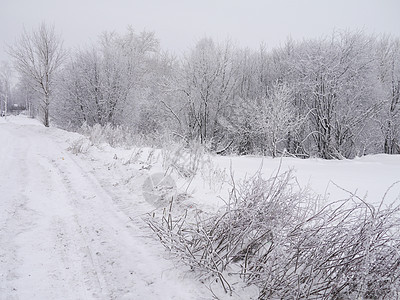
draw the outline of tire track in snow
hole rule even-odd
[[[133,197],[129,197],[121,191],[119,186],[112,186],[116,189],[109,190],[111,185],[98,180],[95,173],[91,173],[92,168],[87,166],[79,157],[68,155],[68,160],[72,160],[75,165],[69,164],[66,169],[62,160],[55,161],[55,165],[65,177],[64,181],[68,186],[68,190],[73,190],[75,194],[85,196],[78,198],[77,206],[91,212],[89,234],[92,238],[94,249],[101,249],[95,252],[110,292],[110,299],[140,299],[145,297],[149,299],[204,299],[192,285],[192,291],[188,286],[182,287],[182,278],[178,279],[175,272],[170,273],[174,268],[173,263],[162,258],[164,250],[154,237],[152,232],[141,218],[131,218],[133,211],[136,215],[148,212],[151,207],[145,200]],[[92,233],[96,232],[95,238]],[[76,176],[72,174],[81,174]]]
[[[143,200],[136,196],[126,198],[126,191],[121,191],[118,186],[113,189],[107,182],[100,183],[96,172],[90,174],[92,164],[65,151],[65,137],[67,133],[38,126],[20,126],[11,124],[5,129],[11,134],[10,149],[20,148],[22,152],[18,159],[9,164],[25,168],[26,185],[17,187],[16,193],[24,195],[25,206],[20,211],[25,222],[14,223],[8,222],[10,235],[21,232],[9,246],[16,254],[16,262],[10,265],[10,269],[18,275],[6,289],[16,286],[16,291],[7,290],[5,298],[34,299],[199,299],[203,298],[198,285],[190,280],[185,280],[182,272],[176,271],[173,262],[163,259],[164,250],[155,239],[151,238],[152,232],[140,218],[129,219],[145,212],[149,208]],[[17,171],[14,176],[20,181]],[[18,141],[27,146],[18,145]],[[2,240],[2,245],[8,241]]]
[[[82,282],[83,267],[81,262],[85,262],[87,271],[93,269],[89,258],[85,260],[83,252],[88,250],[83,246],[83,251],[75,245],[87,245],[80,235],[74,223],[73,215],[69,213],[69,207],[65,206],[67,195],[61,188],[54,168],[48,164],[47,157],[53,157],[51,146],[52,142],[47,139],[21,128],[9,126],[8,130],[13,141],[10,145],[9,153],[13,153],[13,157],[9,157],[10,165],[7,171],[12,170],[10,179],[7,183],[11,186],[12,181],[16,181],[15,192],[20,197],[13,197],[13,193],[8,192],[9,201],[14,208],[7,212],[8,217],[7,226],[2,228],[1,235],[6,237],[0,240],[2,246],[0,249],[7,249],[8,253],[5,259],[7,266],[1,268],[0,273],[7,269],[12,276],[6,274],[7,280],[0,280],[7,283],[1,294],[7,298],[26,299],[81,299],[106,298],[106,295],[101,295],[100,288],[94,287],[87,288]],[[62,247],[66,245],[59,236],[68,236],[68,248],[62,251]],[[86,290],[91,292],[96,296],[91,296]],[[61,226],[69,223],[69,227]]]
[[[62,182],[65,186],[69,194],[75,210],[91,212],[86,220],[79,218],[79,213],[76,213],[81,232],[87,244],[87,255],[95,269],[94,274],[98,280],[98,284],[103,292],[102,294],[108,299],[116,299],[124,296],[124,294],[130,294],[131,288],[137,285],[138,278],[134,278],[133,274],[146,283],[143,284],[149,286],[153,283],[151,279],[146,279],[146,275],[135,270],[135,266],[125,261],[135,252],[126,241],[130,241],[134,234],[120,231],[132,230],[131,220],[114,207],[111,197],[103,189],[93,176],[82,171],[80,166],[76,163],[74,159],[70,157],[74,162],[76,166],[71,166],[67,169],[55,161],[52,161],[53,167],[58,169],[63,178]],[[71,175],[76,173],[85,174],[79,177]],[[78,168],[79,172],[70,169]],[[121,234],[125,238],[119,238]],[[140,253],[145,257],[146,253]],[[118,274],[121,270],[123,274]],[[127,265],[124,269],[124,263]],[[130,265],[130,269],[126,267]]]
[[[9,295],[13,298],[18,292],[15,282],[21,277],[17,270],[17,266],[21,263],[21,258],[19,258],[16,251],[17,247],[15,237],[27,230],[32,223],[30,219],[32,212],[26,207],[27,199],[20,191],[14,188],[16,183],[22,187],[26,186],[27,171],[26,160],[26,153],[29,146],[17,141],[18,147],[13,147],[10,141],[13,137],[5,128],[8,124],[0,128],[2,145],[0,149],[1,164],[0,173],[0,191],[2,208],[0,214],[0,295]],[[20,163],[16,165],[13,164],[13,160],[9,158],[11,153]]]
[[[90,221],[79,216],[86,211],[87,207],[82,205],[78,200],[80,198],[86,198],[81,196],[85,192],[77,193],[70,183],[70,179],[65,175],[65,171],[60,169],[60,166],[55,162],[62,159],[62,155],[55,157],[52,155],[42,155],[41,163],[46,166],[52,172],[50,190],[58,189],[62,191],[62,196],[67,204],[69,209],[71,209],[71,215],[67,218],[62,219],[58,216],[54,217],[52,222],[58,225],[52,228],[54,242],[59,249],[65,245],[69,246],[67,252],[59,252],[64,265],[73,265],[71,271],[74,275],[69,275],[73,287],[82,287],[82,290],[76,290],[78,294],[70,299],[75,299],[78,295],[80,299],[86,299],[90,298],[99,299],[109,299],[110,293],[108,285],[106,281],[95,253],[94,245],[95,240],[90,232]],[[62,244],[61,235],[67,240]],[[59,155],[64,151],[57,148]],[[68,227],[65,225],[68,220]],[[80,284],[83,281],[85,285]],[[80,297],[85,294],[84,298]],[[61,241],[62,245],[59,245]]]

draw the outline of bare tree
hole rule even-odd
[[[383,108],[381,117],[379,121],[384,140],[384,153],[389,154],[395,154],[400,153],[400,124],[399,120],[400,108],[400,39],[392,39],[385,36],[378,42],[378,55],[379,67],[378,74],[381,84],[381,90],[383,94]]]
[[[149,98],[155,98],[157,81],[154,74],[158,74],[157,60],[159,55],[158,46],[158,41],[152,32],[146,32],[136,33],[129,27],[127,33],[121,34],[110,32],[105,32],[100,36],[97,44],[93,44],[89,49],[84,49],[72,54],[64,66],[59,78],[60,83],[57,87],[57,94],[58,100],[54,108],[55,121],[60,125],[66,125],[78,128],[85,123],[90,126],[97,124],[104,126],[108,124],[115,126],[123,125],[138,129],[143,106],[157,101]]]
[[[293,94],[289,87],[285,84],[281,84],[277,83],[272,87],[268,97],[264,97],[258,101],[257,111],[255,112],[256,120],[256,125],[255,127],[263,144],[263,152],[275,157],[278,155],[278,151],[282,151],[283,145],[279,146],[286,141],[289,133],[300,127],[304,119],[295,116],[295,109],[292,103]]]
[[[67,53],[63,50],[62,41],[59,36],[55,33],[54,27],[49,27],[43,22],[36,31],[28,32],[25,30],[17,41],[14,46],[9,47],[9,54],[13,57],[16,68],[20,74],[28,79],[31,87],[42,96],[40,106],[43,112],[43,123],[47,128],[49,125],[49,108],[55,81],[55,74],[59,69]]]
[[[350,158],[356,155],[356,144],[371,116],[375,115],[380,107],[380,103],[376,101],[376,90],[375,61],[372,55],[374,39],[361,34],[344,32],[332,35],[331,39],[324,39],[316,41],[308,41],[298,44],[295,48],[295,54],[293,58],[293,80],[288,82],[293,84],[296,91],[296,97],[301,101],[296,101],[299,110],[304,110],[308,113],[309,132],[313,139],[313,143],[309,146],[311,154],[316,151],[319,156],[326,159],[339,158],[345,157]]]
[[[219,119],[223,113],[232,97],[235,85],[234,78],[236,67],[234,63],[232,46],[229,42],[221,46],[215,44],[210,38],[204,38],[197,43],[195,47],[185,59],[180,74],[177,79],[176,89],[179,93],[178,96],[185,100],[183,111],[184,111],[187,135],[190,139],[198,139],[203,143],[211,141],[217,137]]]

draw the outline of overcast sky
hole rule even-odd
[[[154,31],[160,40],[162,48],[170,50],[179,54],[188,50],[199,39],[205,36],[209,36],[219,40],[224,40],[229,37],[232,41],[241,46],[256,48],[263,42],[269,47],[274,47],[284,43],[289,35],[294,39],[312,38],[330,34],[335,29],[363,30],[367,33],[385,33],[400,37],[400,0],[251,0],[201,0],[193,1],[185,0],[63,0],[0,0],[0,60],[8,59],[5,50],[6,44],[12,44],[25,27],[29,30],[38,26],[42,21],[55,25],[56,30],[62,35],[66,48],[72,48],[96,41],[98,35],[105,30],[123,32],[131,24],[136,31],[148,30]]]

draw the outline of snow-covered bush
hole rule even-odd
[[[70,146],[67,150],[72,152],[75,155],[83,153],[83,154],[87,152],[91,145],[89,141],[85,138],[82,137],[72,142]]]
[[[127,146],[133,144],[133,137],[130,131],[120,126],[113,126],[110,124],[106,124],[104,127],[99,124],[95,124],[94,126],[89,126],[85,123],[80,130],[84,135],[88,136],[93,145],[99,145],[104,142],[108,143],[111,147],[122,146]]]
[[[359,199],[352,197],[347,200],[336,202],[325,207],[320,211],[296,224],[292,224],[289,232],[284,234],[282,240],[277,242],[273,241],[267,251],[260,251],[252,257],[246,270],[240,274],[245,277],[247,282],[260,286],[260,298],[267,299],[273,298],[338,299],[368,299],[397,298],[400,292],[399,267],[400,236],[398,232],[399,228],[399,207],[383,209],[376,208]]]
[[[400,207],[376,207],[351,194],[347,200],[336,201],[318,210],[319,198],[296,185],[289,171],[288,172],[265,180],[259,174],[241,184],[233,184],[230,199],[221,211],[213,215],[198,214],[192,216],[187,213],[179,217],[174,217],[172,205],[160,220],[154,217],[148,219],[148,223],[157,234],[164,246],[197,271],[203,277],[216,276],[226,292],[232,292],[232,283],[240,278],[250,285],[259,286],[259,299],[360,299],[395,298],[400,295]]]
[[[304,191],[295,192],[289,182],[291,178],[290,172],[269,180],[264,180],[258,174],[253,178],[239,186],[233,185],[230,200],[222,211],[212,216],[198,215],[172,220],[172,211],[160,222],[154,219],[149,219],[149,224],[158,235],[166,247],[181,257],[193,268],[200,270],[202,276],[214,275],[219,277],[226,291],[230,290],[230,284],[226,278],[227,272],[241,273],[238,261],[242,261],[247,265],[250,258],[263,249],[270,243],[272,238],[283,237],[290,229],[290,224],[297,224],[307,212],[307,207],[304,201],[308,200],[304,195]]]
[[[125,145],[129,144],[131,140],[129,131],[120,126],[112,126],[109,122],[107,125],[103,127],[103,134],[106,141],[113,147]]]

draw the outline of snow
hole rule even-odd
[[[87,147],[83,153],[75,155],[69,149],[74,142],[83,139],[90,145],[89,141],[80,135],[53,128],[45,128],[38,121],[21,116],[0,119],[0,299],[211,299],[211,294],[207,287],[196,280],[195,275],[169,256],[141,217],[155,210],[159,204],[146,198],[146,184],[150,177],[152,186],[156,174],[165,173],[163,166],[163,151],[144,148],[127,149],[115,148],[105,145]],[[205,156],[200,164],[198,175],[191,182],[170,171],[170,176],[175,180],[177,193],[188,194],[185,205],[194,206],[204,211],[217,209],[228,197],[230,169],[238,182],[260,170],[266,177],[292,169],[300,186],[308,186],[314,191],[325,196],[325,202],[346,198],[349,194],[342,189],[354,192],[371,203],[380,201],[388,188],[400,179],[400,155],[373,155],[352,160],[328,161],[317,159],[306,160],[291,158],[276,159],[250,156],[242,157],[227,157]],[[257,298],[254,289],[243,290],[237,287],[233,298]],[[400,187],[398,183],[387,196],[387,203],[398,200]],[[212,290],[219,292],[216,285]]]
[[[211,169],[206,163],[205,167],[207,176],[198,176],[190,183],[189,190],[195,203],[205,210],[217,210],[229,197],[231,172],[236,184],[255,175],[259,170],[265,178],[288,171],[292,172],[300,188],[309,188],[311,192],[320,195],[320,206],[332,201],[350,198],[350,194],[354,194],[372,204],[379,204],[389,188],[384,203],[388,205],[393,202],[400,201],[400,155],[387,155],[381,154],[367,156],[350,160],[326,160],[314,158],[310,159],[302,159],[286,157],[279,158],[248,156],[229,156],[225,157],[217,156],[211,157],[212,163]],[[181,189],[187,186],[181,183]],[[177,182],[183,181],[177,178]]]
[[[147,209],[145,201],[139,199],[141,194],[124,195],[127,199],[121,199],[123,192],[119,195],[100,182],[90,167],[90,163],[73,155],[66,150],[68,145],[67,141],[77,135],[52,128],[45,128],[33,120],[16,117],[0,124],[0,162],[0,189],[1,193],[0,212],[0,293],[2,299],[201,299],[206,292],[201,284],[190,278],[190,274],[181,269],[177,269],[173,262],[165,257],[165,252],[151,236],[151,232],[140,218],[130,218],[126,212],[127,208],[122,205],[123,200],[130,204],[129,210],[139,215]]]
[[[314,158],[306,160],[286,157],[281,160],[279,159],[250,157],[220,158],[220,165],[227,167],[232,163],[232,168],[239,177],[243,177],[254,174],[261,167],[262,172],[267,176],[274,175],[278,170],[283,171],[293,170],[294,174],[301,187],[308,186],[315,192],[328,197],[328,200],[337,200],[343,198],[347,198],[349,194],[345,190],[352,192],[372,203],[380,202],[386,191],[392,184],[400,180],[400,155],[388,155],[380,154],[367,156],[350,160],[326,160]],[[400,185],[397,185],[389,195],[387,200],[394,200],[400,193]]]

